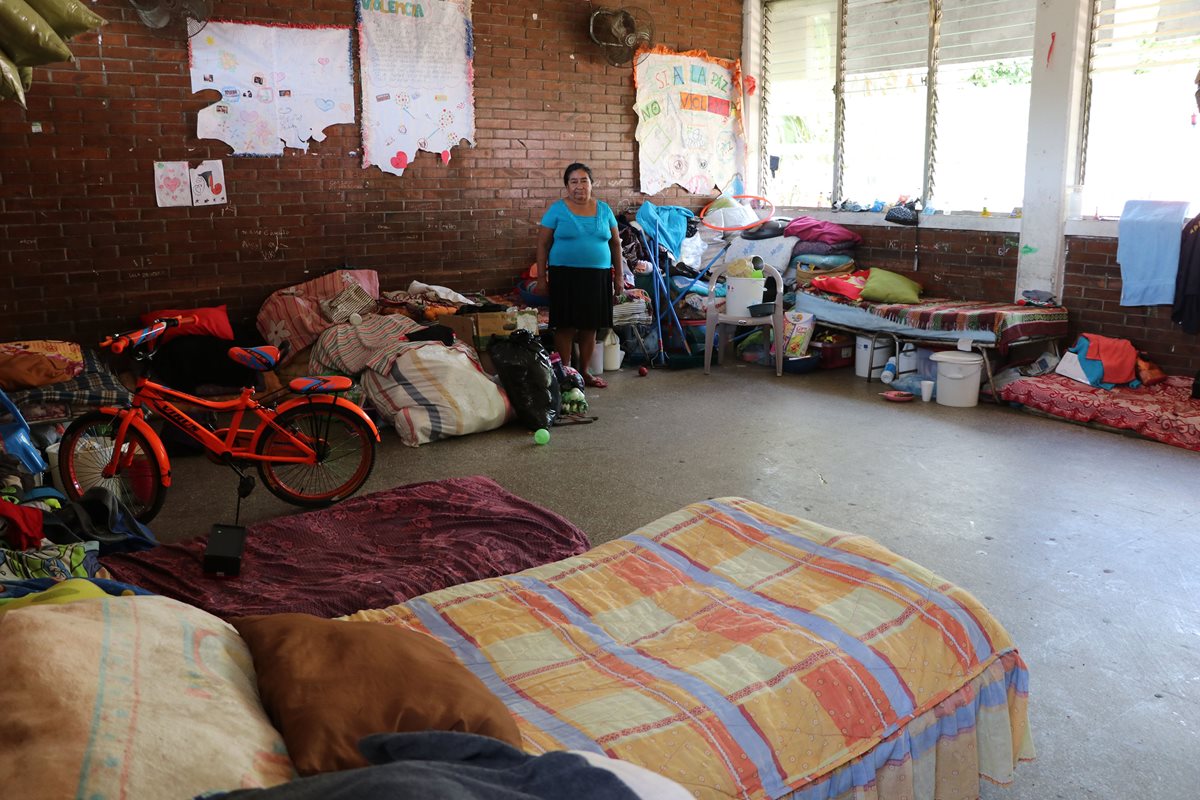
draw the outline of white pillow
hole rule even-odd
[[[235,630],[217,617],[177,601],[160,596],[122,596],[79,600],[61,605],[33,605],[0,614],[0,730],[5,732],[0,752],[0,783],[7,797],[190,798],[203,793],[278,785],[296,776],[282,739],[260,703],[250,653]]]
[[[726,252],[722,262],[727,264],[740,259],[758,256],[767,264],[773,266],[782,274],[788,266],[792,255],[792,249],[799,240],[797,237],[788,237],[781,236],[765,239],[747,239],[739,237],[734,240]]]

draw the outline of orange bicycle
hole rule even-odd
[[[161,417],[201,445],[213,460],[231,467],[239,475],[238,500],[251,492],[255,480],[242,469],[255,463],[262,481],[274,495],[292,504],[311,507],[327,506],[355,493],[365,482],[373,469],[378,429],[358,406],[336,394],[352,387],[350,379],[341,376],[296,378],[288,386],[297,396],[273,408],[253,399],[254,390],[245,387],[237,398],[225,401],[206,400],[154,382],[145,376],[146,366],[154,354],[153,342],[167,329],[194,320],[189,317],[160,318],[145,328],[105,338],[99,345],[117,354],[129,347],[138,368],[136,386],[130,407],[103,407],[74,421],[63,435],[59,453],[59,466],[66,496],[77,501],[91,486],[104,486],[126,503],[139,521],[148,522],[160,511],[172,479],[168,454],[158,434],[147,420],[147,411]],[[271,370],[280,358],[278,348],[267,346],[250,348],[232,347],[228,354],[235,362],[259,371]],[[171,401],[186,403],[212,412],[233,414],[228,426],[219,429],[196,420]],[[256,428],[240,428],[247,411],[260,420]]]

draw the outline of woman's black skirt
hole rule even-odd
[[[584,268],[556,266],[550,268],[550,326],[556,329],[572,329],[595,330],[612,327],[612,274],[609,268]]]

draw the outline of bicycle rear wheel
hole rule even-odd
[[[375,460],[375,436],[368,425],[355,413],[336,405],[324,403],[294,407],[275,417],[275,423],[318,452],[316,463],[259,462],[258,467],[263,483],[276,496],[292,504],[309,507],[323,507],[341,500],[357,491],[369,477]],[[272,456],[300,456],[298,449],[286,436],[269,426],[264,430],[256,448],[257,454]]]
[[[163,465],[144,435],[132,426],[127,429],[122,447],[118,472],[113,477],[105,477],[102,472],[112,458],[120,418],[99,412],[91,412],[74,421],[67,429],[62,438],[59,451],[59,469],[65,495],[72,501],[78,501],[88,489],[98,486],[108,489],[127,506],[140,522],[149,522],[161,510],[168,489],[162,482]]]

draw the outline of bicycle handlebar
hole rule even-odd
[[[176,316],[157,319],[149,326],[120,334],[107,336],[98,344],[102,348],[107,348],[118,355],[130,346],[137,346],[155,340],[168,328],[196,322],[197,317],[189,315]]]

